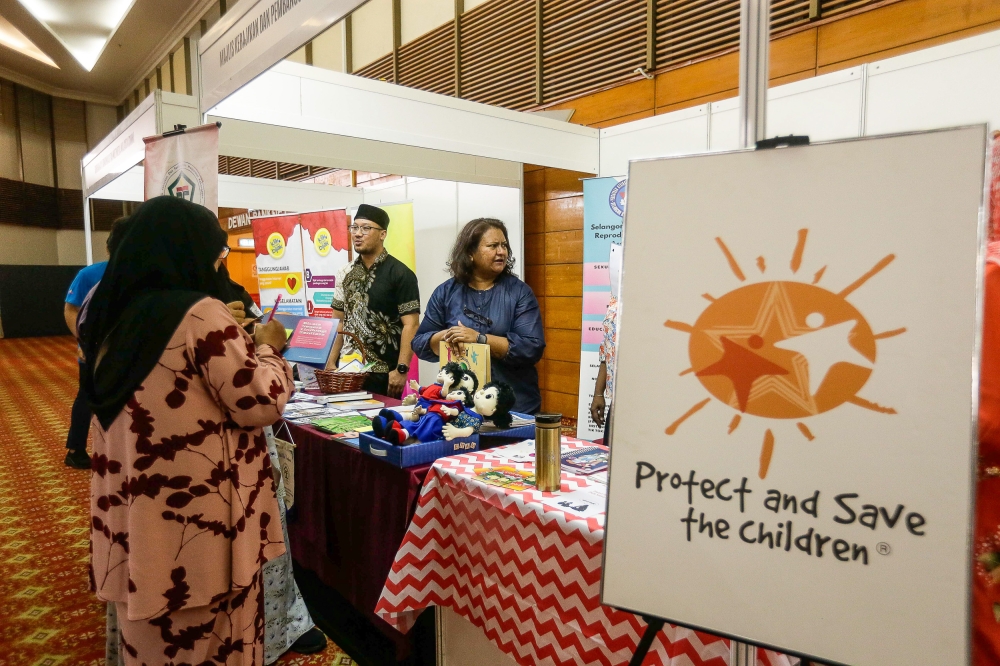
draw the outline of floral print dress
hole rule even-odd
[[[91,586],[99,598],[114,606],[124,664],[152,666],[211,663],[232,666],[256,666],[264,663],[264,587],[261,567],[285,551],[274,480],[262,427],[277,421],[291,391],[292,379],[289,365],[268,345],[258,349],[221,302],[207,297],[193,306],[177,328],[156,366],[106,432],[95,419],[91,502]]]

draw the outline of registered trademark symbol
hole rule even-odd
[[[885,542],[879,542],[876,546],[876,550],[880,555],[887,556],[891,554],[892,550],[891,546]]]

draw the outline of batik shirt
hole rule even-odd
[[[599,363],[606,363],[606,383],[604,395],[606,401],[610,401],[613,394],[614,379],[617,353],[618,336],[617,327],[617,316],[618,312],[617,299],[611,296],[603,324],[603,339],[599,351]]]
[[[344,312],[343,329],[357,336],[369,354],[368,360],[376,362],[371,372],[386,373],[395,369],[399,362],[402,316],[420,313],[419,293],[416,275],[406,266],[384,250],[368,269],[360,256],[343,270],[336,281],[332,309]],[[351,348],[349,339],[345,341],[345,348]]]

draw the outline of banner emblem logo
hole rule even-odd
[[[620,217],[624,217],[626,204],[626,192],[627,180],[621,180],[611,190],[609,198],[609,205],[613,212]]]
[[[286,246],[285,240],[282,234],[278,232],[274,232],[269,235],[266,245],[269,255],[274,259],[280,259],[284,254]]]
[[[693,325],[667,320],[664,326],[690,334],[688,349],[690,366],[680,374],[693,374],[711,396],[736,411],[729,425],[729,435],[734,432],[745,414],[773,421],[804,419],[850,404],[886,415],[897,412],[858,396],[873,372],[877,358],[877,341],[905,333],[905,328],[875,333],[862,313],[846,299],[850,294],[889,265],[896,258],[891,253],[851,284],[836,292],[817,285],[827,267],[820,268],[810,281],[762,281],[741,286],[718,297],[704,294],[709,303]],[[775,443],[770,428],[765,433],[758,476],[765,478]],[[715,239],[732,272],[742,283],[748,279],[721,237]],[[791,264],[793,275],[800,267],[808,231],[801,228]],[[712,400],[706,397],[668,427],[665,434],[672,436],[683,422]],[[809,442],[815,438],[808,426],[800,420],[794,425]],[[764,257],[757,257],[757,268],[763,275],[768,267]]]
[[[205,205],[205,191],[203,181],[197,169],[188,162],[179,162],[168,169],[164,178],[163,193],[173,197],[181,198],[194,203]]]
[[[316,233],[314,241],[314,245],[316,250],[319,255],[324,257],[329,255],[332,248],[332,237],[328,229],[324,228],[320,228]]]

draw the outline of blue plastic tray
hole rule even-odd
[[[446,440],[439,440],[428,442],[419,442],[403,446],[397,446],[376,437],[368,433],[361,433],[359,438],[360,450],[367,454],[380,459],[396,467],[403,468],[427,464],[443,457],[479,450],[480,439],[477,434],[466,438],[457,438],[450,441]]]
[[[480,433],[481,449],[487,449],[535,438],[535,424],[530,424],[513,428]],[[512,415],[523,418],[532,418],[531,415],[512,412]]]

